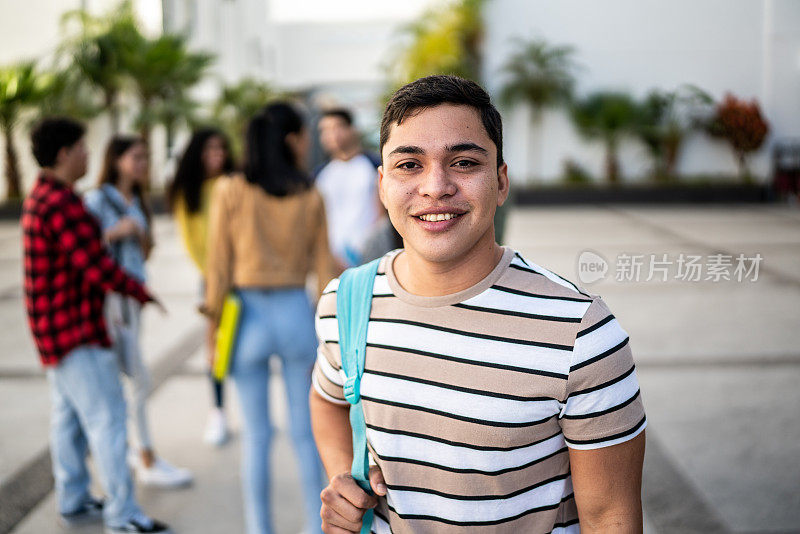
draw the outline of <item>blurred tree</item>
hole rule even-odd
[[[266,83],[250,78],[246,78],[235,84],[224,86],[218,99],[214,104],[212,111],[214,121],[221,126],[230,139],[232,152],[237,160],[241,158],[243,151],[243,141],[247,124],[250,119],[267,104],[280,96]]]
[[[760,108],[755,100],[748,102],[738,99],[731,94],[727,94],[722,102],[717,105],[714,115],[707,125],[707,131],[713,136],[725,140],[730,146],[735,156],[739,169],[740,177],[747,182],[752,182],[752,177],[747,165],[747,156],[761,147],[769,131],[769,126],[761,113]]]
[[[72,66],[81,74],[82,78],[102,94],[102,108],[108,112],[112,133],[117,134],[120,129],[120,118],[119,99],[126,85],[124,63],[124,56],[130,53],[136,42],[143,38],[138,28],[131,0],[124,0],[114,11],[102,16],[95,16],[85,10],[76,10],[68,12],[62,17],[62,29],[69,34],[69,25],[77,23],[77,28],[72,35],[66,38],[60,49],[60,55],[69,57]]]
[[[190,123],[196,106],[188,92],[205,76],[215,57],[209,54],[189,51],[185,37],[181,35],[167,34],[151,39],[140,35],[125,52],[122,57],[122,70],[132,80],[139,102],[139,114],[137,123],[141,137],[149,143],[152,127],[157,124],[162,124],[166,127],[168,151],[171,151],[174,130],[182,119]]]
[[[659,90],[652,90],[639,105],[639,120],[634,132],[636,136],[646,147],[653,162],[653,174],[657,180],[669,180],[675,178],[675,169],[683,142],[692,130],[698,127],[698,117],[713,105],[713,100],[707,93],[695,86],[685,85],[673,91],[666,92]]]
[[[421,16],[401,30],[401,36],[408,40],[408,45],[400,47],[400,52],[390,59],[386,69],[390,86],[385,99],[399,87],[424,76],[436,74],[452,74],[475,80],[480,76],[480,41],[482,37],[483,27],[481,12],[484,0],[451,0],[427,9]]]
[[[570,102],[575,81],[574,74],[577,68],[572,58],[575,50],[570,46],[551,46],[545,41],[538,39],[527,41],[516,39],[516,50],[504,65],[502,70],[507,75],[507,80],[501,91],[501,100],[508,105],[520,101],[528,103],[537,115],[546,107]]]
[[[36,120],[48,116],[66,116],[78,120],[90,119],[103,112],[103,106],[96,101],[93,90],[77,70],[68,67],[60,70],[56,69],[42,73],[44,90],[46,95],[38,105],[34,116]]]
[[[571,109],[571,118],[579,133],[586,138],[592,140],[599,140],[604,143],[606,152],[605,172],[608,183],[615,183],[619,181],[620,169],[617,153],[619,143],[622,137],[634,133],[640,120],[639,111],[635,102],[628,94],[616,92],[601,91],[592,94],[574,103]]]
[[[532,148],[533,156],[537,164],[541,162],[543,137],[541,132],[542,112],[545,108],[570,102],[575,81],[574,74],[577,68],[572,58],[575,50],[569,46],[551,46],[543,40],[539,39],[528,41],[517,39],[515,44],[516,48],[501,70],[506,76],[506,82],[501,91],[501,101],[508,106],[519,101],[529,105],[532,111],[532,119],[539,138]]]
[[[41,102],[47,93],[47,79],[36,69],[35,62],[24,62],[17,64],[0,68],[0,127],[3,133],[5,145],[5,175],[7,187],[7,198],[13,200],[21,199],[21,178],[19,168],[18,155],[14,138],[16,128],[24,113]]]

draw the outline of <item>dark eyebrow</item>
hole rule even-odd
[[[446,147],[447,151],[452,153],[470,151],[478,152],[485,155],[488,154],[488,150],[474,143],[470,142],[466,142]]]
[[[452,153],[472,151],[481,153],[482,154],[488,154],[488,150],[472,142],[465,142],[452,145],[446,147],[446,151]],[[403,145],[397,147],[389,153],[389,156],[396,154],[411,154],[424,155],[425,151],[421,147],[412,145]]]
[[[413,146],[403,145],[397,147],[388,154],[390,156],[394,154],[416,154],[421,155],[425,153],[423,149],[418,146]]]

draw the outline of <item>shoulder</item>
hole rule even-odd
[[[84,193],[82,197],[85,204],[90,207],[97,207],[104,203],[104,196],[99,188],[94,188]]]
[[[318,318],[329,316],[335,316],[337,303],[337,292],[339,284],[339,278],[337,277],[329,282],[324,289],[318,302],[316,314]]]
[[[524,257],[518,251],[513,251],[513,256],[508,268],[497,283],[503,286],[522,291],[534,291],[544,297],[559,298],[588,304],[597,296],[589,292],[571,280],[535,263]]]
[[[361,154],[370,161],[370,163],[376,168],[382,165],[381,157],[377,154],[370,151],[365,151]]]
[[[250,185],[243,174],[239,173],[235,173],[228,176],[223,176],[216,178],[211,186],[211,193],[213,197],[228,197],[237,195],[247,190]]]
[[[360,171],[370,174],[377,174],[377,168],[380,164],[376,165],[366,154],[362,153],[354,157],[351,161],[353,166],[357,166]]]
[[[316,210],[322,208],[324,204],[324,200],[321,192],[315,185],[311,185],[306,191],[301,192],[304,201],[308,204],[309,208]]]

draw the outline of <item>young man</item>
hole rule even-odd
[[[108,349],[111,345],[103,318],[104,294],[110,291],[132,296],[141,303],[156,302],[144,287],[126,274],[108,255],[102,243],[100,228],[73,190],[73,184],[86,173],[87,159],[83,126],[68,119],[44,119],[32,132],[32,151],[42,170],[23,206],[22,227],[24,236],[25,302],[30,326],[42,363],[46,367],[52,395],[51,450],[57,502],[63,524],[73,525],[103,519],[108,533],[167,533],[168,527],[142,513],[135,501],[132,481],[126,460],[127,441],[125,405],[119,379],[119,367],[115,355]],[[107,495],[104,503],[92,497],[89,492],[90,480],[85,458],[90,450]]]
[[[324,197],[331,250],[343,268],[360,264],[364,245],[380,215],[380,207],[377,192],[377,177],[376,164],[363,152],[358,132],[353,126],[352,116],[348,110],[338,108],[325,111],[319,123],[320,143],[332,159],[317,173],[315,184]]]
[[[380,196],[404,242],[405,250],[383,257],[375,282],[361,390],[370,454],[375,463],[369,478],[376,496],[367,495],[350,476],[352,452],[348,407],[344,399],[336,313],[336,281],[331,283],[319,303],[317,325],[320,344],[311,393],[313,429],[331,483],[322,493],[322,522],[326,533],[358,532],[364,510],[375,507],[374,533],[481,532],[499,533],[596,532],[641,532],[641,476],[646,422],[627,335],[601,299],[494,242],[494,212],[507,198],[509,181],[502,155],[502,120],[484,90],[473,82],[450,76],[431,76],[398,89],[386,107],[381,128]]]

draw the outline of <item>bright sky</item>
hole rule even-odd
[[[319,21],[358,21],[391,18],[397,20],[405,20],[413,18],[422,12],[427,6],[437,3],[437,0],[304,0],[268,0],[272,18],[278,22]]]

